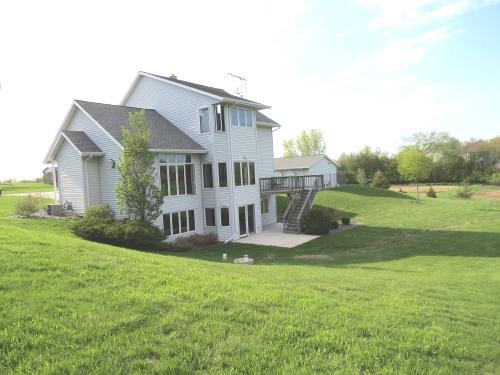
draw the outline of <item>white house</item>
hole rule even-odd
[[[116,168],[122,149],[122,128],[128,124],[128,113],[145,109],[148,125],[151,131],[151,149],[155,154],[158,183],[164,195],[162,214],[155,222],[172,239],[180,235],[215,232],[221,241],[259,233],[265,225],[276,222],[276,191],[262,186],[263,181],[274,176],[273,161],[273,130],[281,126],[260,112],[270,106],[229,94],[224,90],[180,80],[176,76],[165,77],[140,71],[119,106],[78,100],[74,101],[44,160],[48,164],[57,165],[59,173],[58,187],[60,203],[71,202],[74,211],[82,216],[90,205],[107,204],[118,213],[115,191],[120,176]]]
[[[274,159],[275,176],[301,176],[322,175],[324,187],[336,187],[342,182],[337,180],[338,170],[338,166],[333,160],[326,155],[314,155],[310,156],[286,157],[278,158]]]

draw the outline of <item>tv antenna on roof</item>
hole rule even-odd
[[[248,81],[247,78],[230,73],[227,73],[234,78],[238,79],[240,82],[240,88],[236,90],[236,94],[243,98],[245,96],[246,92],[246,82]]]

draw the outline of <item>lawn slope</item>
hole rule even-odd
[[[254,374],[273,373],[299,374],[414,373],[445,374],[498,373],[500,369],[500,222],[497,202],[463,201],[446,198],[425,201],[418,206],[405,196],[380,190],[346,188],[320,193],[316,203],[340,208],[365,225],[335,236],[323,237],[293,250],[230,244],[180,256],[168,256],[134,251],[80,240],[69,232],[67,222],[13,219],[7,213],[12,198],[0,198],[0,330],[0,373],[172,373]],[[259,261],[260,265],[249,267],[218,262],[223,251],[232,257],[248,253]]]

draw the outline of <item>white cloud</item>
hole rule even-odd
[[[368,72],[395,71],[400,71],[420,63],[423,59],[431,50],[435,44],[448,38],[450,35],[446,27],[441,27],[426,33],[415,37],[396,40],[387,44],[374,54],[359,61],[353,64],[346,72],[342,73],[341,78],[347,81],[353,80],[363,73]]]
[[[369,27],[373,29],[394,28],[400,28],[404,29],[423,24],[435,20],[447,20],[461,15],[482,7],[491,5],[500,2],[498,0],[410,0],[360,0],[361,4],[367,7],[373,7],[377,9],[379,13],[370,23]]]

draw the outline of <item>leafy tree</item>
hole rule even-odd
[[[356,178],[357,183],[361,185],[361,186],[365,186],[368,182],[368,180],[366,176],[365,170],[361,168],[360,167],[357,171]]]
[[[372,185],[375,187],[382,188],[386,189],[390,187],[390,182],[389,184],[383,172],[379,170],[374,175],[372,181]]]
[[[298,156],[319,155],[324,154],[326,150],[326,145],[321,130],[312,129],[309,131],[304,130],[294,139],[285,140],[283,144],[285,152],[284,153],[286,157]]]
[[[118,169],[121,179],[116,188],[117,200],[121,212],[127,214],[129,218],[143,222],[150,223],[161,214],[162,196],[155,177],[156,173],[154,165],[154,154],[149,150],[150,132],[147,126],[145,110],[129,113],[129,125],[123,129],[123,151],[118,164]]]
[[[407,146],[397,155],[398,165],[398,170],[401,177],[407,180],[414,181],[417,187],[416,198],[418,204],[419,201],[419,182],[420,182],[429,178],[432,168],[432,160],[423,150],[416,146]]]
[[[369,147],[364,147],[360,152],[347,154],[341,154],[337,161],[342,170],[347,171],[348,180],[352,183],[356,181],[357,172],[360,168],[364,170],[368,179],[372,179],[377,171],[383,172],[386,177],[387,181],[391,183],[398,182],[399,178],[397,170],[397,160],[393,157],[379,150],[373,150]]]

